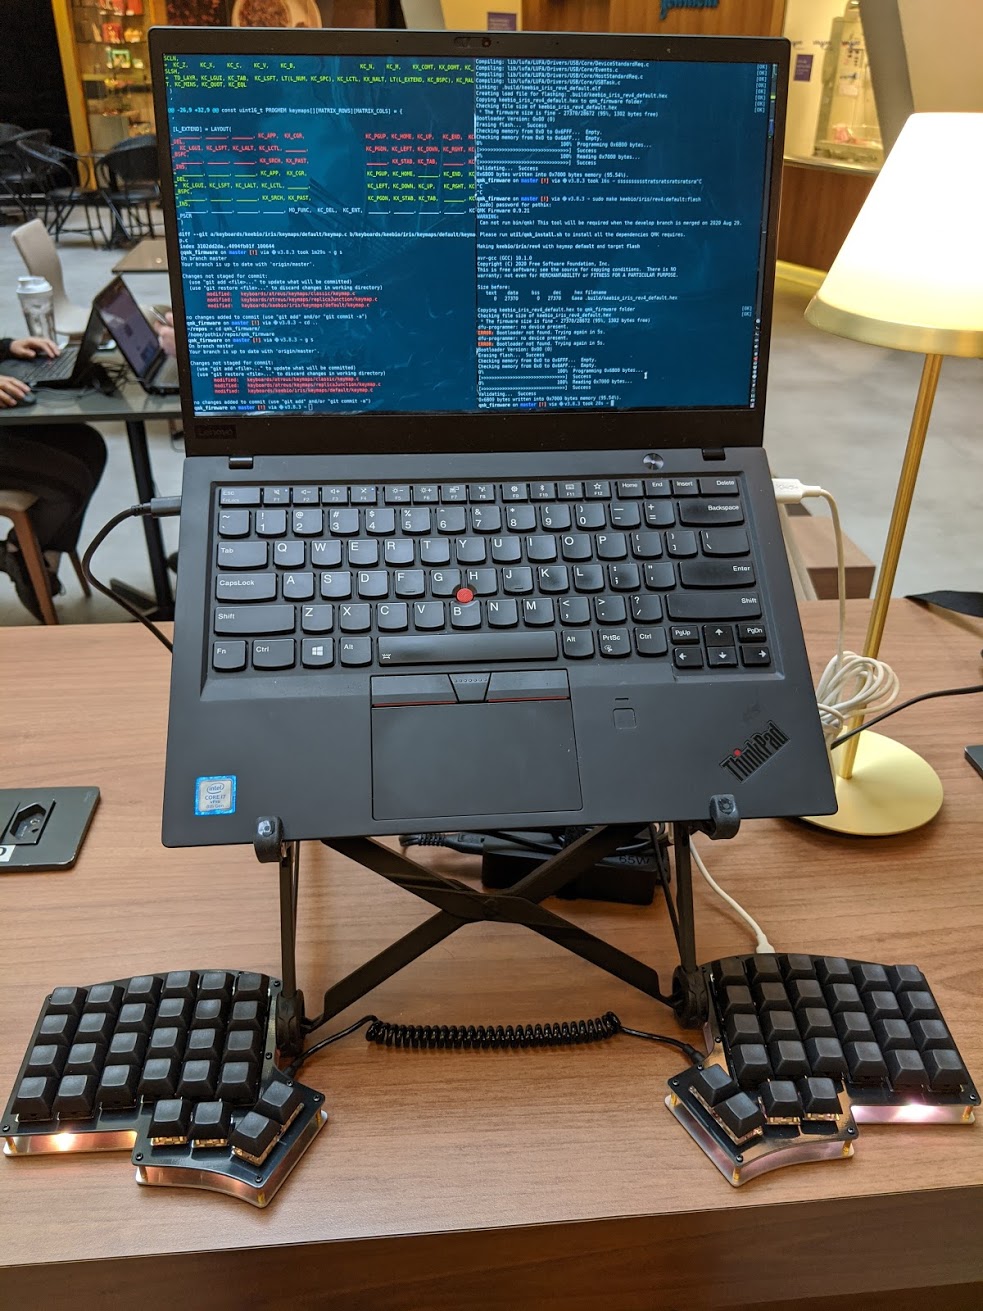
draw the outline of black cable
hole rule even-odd
[[[92,571],[91,562],[95,553],[112,531],[125,520],[131,517],[144,517],[154,513],[155,517],[176,513],[180,506],[180,498],[160,498],[160,507],[155,511],[153,502],[138,504],[113,516],[97,533],[84,553],[81,562],[83,574],[95,589],[112,600],[143,625],[171,652],[172,644],[150,619],[127,599],[99,580]]]
[[[701,1066],[706,1056],[681,1039],[625,1027],[613,1011],[596,1018],[566,1022],[514,1026],[432,1025],[406,1025],[384,1021],[374,1015],[366,1015],[346,1028],[322,1040],[300,1054],[288,1067],[286,1073],[292,1077],[308,1058],[337,1041],[368,1025],[366,1041],[382,1046],[416,1050],[508,1050],[585,1045],[607,1040],[621,1033],[679,1049],[694,1065]]]
[[[983,693],[983,684],[934,691],[918,695],[896,705],[866,721],[863,725],[840,736],[831,745],[831,749],[836,748],[858,734],[890,717],[891,716],[920,702],[936,698]]]

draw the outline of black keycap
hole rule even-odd
[[[740,524],[744,522],[744,516],[740,504],[736,502],[722,503],[716,500],[709,501],[701,500],[687,500],[680,503],[679,510],[680,524],[699,526],[733,524]]]
[[[290,504],[290,488],[283,486],[267,486],[262,489],[262,498],[264,504],[281,505],[286,505]]]
[[[219,503],[223,506],[246,505],[250,506],[260,504],[260,487],[234,486],[220,489]]]
[[[572,514],[569,506],[562,504],[553,504],[549,505],[542,505],[539,510],[540,524],[544,531],[553,533],[564,532],[570,529],[572,525]],[[483,531],[475,518],[475,528],[479,531]],[[492,531],[499,531],[496,526]]]
[[[608,575],[610,586],[617,592],[635,591],[641,586],[641,580],[637,564],[631,562],[617,564],[613,564],[608,567]]]
[[[662,601],[659,596],[644,594],[638,594],[630,598],[631,616],[636,623],[648,624],[660,623],[663,616]]]
[[[319,488],[315,486],[301,486],[292,488],[292,500],[294,505],[317,505],[319,502]]]
[[[732,985],[744,986],[747,982],[743,961],[737,957],[728,957],[720,960],[713,968],[713,979],[717,988],[722,989]]]
[[[707,647],[707,667],[735,667],[737,663],[736,649],[732,647]]]
[[[623,597],[597,596],[594,599],[594,609],[597,622],[601,624],[615,624],[627,622],[627,608]]]
[[[383,536],[392,535],[396,529],[396,522],[395,511],[390,508],[367,508],[364,513],[364,523],[366,532],[375,536]]]
[[[684,478],[680,477],[674,477],[671,481],[673,495],[678,496],[695,496],[698,492],[698,481],[694,478],[688,477]]]
[[[669,562],[649,563],[644,565],[644,579],[646,588],[656,591],[672,589],[675,585],[675,574],[673,565]]]
[[[60,1014],[46,1016],[39,1025],[38,1041],[49,1044],[54,1043],[67,1048],[70,1044],[76,1025],[74,1017],[70,1015]]]
[[[717,476],[719,477],[703,477],[698,480],[699,491],[702,496],[725,497],[736,496],[740,492],[737,477]]]
[[[274,600],[277,593],[277,580],[274,574],[230,574],[217,575],[215,592],[217,601],[253,602]]]
[[[575,505],[573,518],[576,527],[582,530],[594,530],[603,529],[606,525],[606,518],[604,506],[598,503],[590,503],[584,502]],[[512,528],[511,516],[512,512],[511,508],[507,513],[507,520]]]
[[[494,484],[488,483],[471,483],[468,488],[468,499],[472,504],[476,503],[491,502],[495,500],[495,493]],[[549,494],[551,496],[555,495],[555,485],[551,483],[537,483],[532,486],[541,489],[548,488],[552,489]]]
[[[754,983],[754,995],[759,1011],[765,1011],[776,1010],[785,1011],[789,1009],[790,1003],[784,984],[780,981],[769,980]]]
[[[932,1049],[924,1052],[923,1059],[928,1076],[931,1089],[936,1092],[955,1093],[971,1081],[955,1050],[939,1049]]]
[[[292,517],[292,530],[296,537],[309,536],[313,537],[322,535],[324,524],[324,517],[321,508],[304,508],[294,510]]]
[[[645,523],[650,528],[671,528],[675,522],[675,515],[673,503],[667,500],[660,501],[647,501],[643,507]]]
[[[354,508],[332,508],[328,514],[328,529],[333,536],[356,536],[359,531],[359,511]]]
[[[140,1073],[138,1066],[133,1064],[109,1064],[103,1069],[96,1091],[96,1102],[102,1108],[108,1110],[119,1110],[136,1106]]]
[[[749,555],[750,547],[746,531],[742,528],[709,528],[700,530],[700,544],[703,554],[707,556],[730,557]]]
[[[425,575],[422,569],[413,570],[400,570],[395,573],[394,580],[394,593],[397,598],[412,599],[425,596]]]
[[[120,1010],[116,1028],[116,1033],[129,1032],[148,1034],[153,1026],[155,1015],[154,1007],[146,1003],[126,1003]],[[182,999],[172,998],[161,1004],[172,1008],[176,1001],[180,1007],[188,1004]],[[178,1017],[166,1011],[161,1017],[161,1021],[179,1022]]]
[[[230,1135],[230,1143],[234,1154],[257,1165],[262,1164],[276,1143],[281,1127],[273,1121],[255,1111],[250,1111],[239,1122]]]
[[[435,511],[433,517],[435,529],[441,533],[453,535],[463,534],[466,530],[467,524],[466,512],[463,508],[453,506]],[[507,520],[512,530],[527,530],[535,527],[535,512],[533,507],[512,507],[507,513]]]
[[[220,1101],[202,1101],[194,1107],[189,1135],[191,1142],[198,1148],[222,1146],[227,1144],[231,1128],[231,1112],[229,1106]]]
[[[75,1041],[96,1043],[102,1047],[107,1046],[114,1030],[114,1018],[107,1012],[85,1012],[81,1017],[75,1031]]]
[[[262,1058],[263,1053],[264,1037],[263,1033],[254,1029],[235,1029],[228,1032],[224,1053],[224,1060],[248,1060],[258,1065]]]
[[[82,1011],[86,998],[85,990],[77,987],[63,986],[52,990],[45,1009],[46,1015],[57,1014],[66,1014],[78,1017]]]
[[[739,1092],[716,1108],[716,1113],[721,1123],[729,1131],[736,1141],[740,1142],[760,1131],[764,1126],[764,1116],[757,1102],[753,1100],[744,1092]]]
[[[929,1076],[922,1057],[914,1049],[890,1049],[884,1053],[884,1058],[892,1088],[901,1091],[927,1087],[929,1083]]]
[[[319,580],[319,593],[322,599],[342,600],[351,597],[353,583],[351,571],[335,571],[333,572],[321,572]]]
[[[864,1011],[863,1002],[855,986],[852,982],[837,983],[826,985],[825,994],[828,1008],[834,1015],[852,1011]]]
[[[845,1012],[834,1012],[834,1021],[841,1043],[874,1042],[875,1038],[871,1023],[865,1012],[859,1011],[847,1011]]]
[[[690,625],[675,625],[670,628],[671,639],[675,645],[694,644],[699,644],[699,630],[696,626]]]
[[[115,1015],[119,1012],[123,997],[123,987],[118,984],[107,984],[96,985],[89,989],[85,1005],[85,1009],[89,1011],[103,1011]]]
[[[290,573],[284,577],[282,588],[283,599],[302,601],[313,600],[315,593],[315,577],[313,573]]]
[[[825,999],[822,987],[815,978],[796,978],[790,980],[788,984],[788,994],[794,1011],[799,1011],[807,1007],[817,1007],[825,1009]]]
[[[227,1060],[222,1065],[217,1089],[218,1095],[222,1100],[232,1105],[250,1105],[255,1101],[258,1083],[258,1066],[254,1060]]]
[[[217,564],[220,569],[241,570],[262,569],[268,567],[269,557],[269,544],[264,541],[248,542],[219,542],[217,549]]]
[[[801,1042],[789,1039],[775,1042],[770,1045],[769,1052],[774,1072],[777,1078],[795,1079],[810,1074],[810,1065],[804,1048]]]
[[[756,615],[760,613],[760,601],[757,594],[742,591],[714,592],[694,591],[670,595],[667,599],[667,610],[671,619],[699,622],[716,619],[725,621],[737,619],[747,614]]]
[[[564,656],[574,659],[588,658],[593,656],[595,649],[593,633],[589,630],[583,630],[573,629],[564,631],[561,638],[562,652]]]
[[[295,644],[292,638],[257,640],[252,643],[252,661],[254,669],[263,670],[275,670],[292,668],[295,662]]]
[[[75,1042],[69,1050],[62,1073],[67,1075],[84,1074],[98,1075],[102,1069],[103,1061],[102,1056],[103,1048],[101,1044],[90,1042]]]
[[[175,1026],[162,1026],[154,1029],[149,1038],[147,1050],[147,1059],[168,1058],[180,1058],[183,1054],[186,1038],[185,1031]],[[209,1003],[200,1003],[201,1006]]]
[[[630,634],[625,630],[608,628],[597,632],[598,650],[603,658],[623,658],[631,655],[631,641]]]
[[[796,1040],[799,1036],[798,1027],[794,1017],[791,1012],[787,1011],[773,1011],[765,1013],[762,1017],[762,1028],[765,1041],[769,1044],[785,1040]]]
[[[632,553],[637,560],[651,560],[662,556],[662,543],[660,534],[656,532],[640,531],[631,534],[631,545]]]
[[[816,975],[826,988],[836,984],[853,984],[853,978],[846,960],[841,958],[823,957],[815,961]]]
[[[940,1018],[938,1008],[931,993],[927,991],[913,990],[901,993],[897,999],[902,1014],[909,1023],[919,1020],[931,1020]]]
[[[953,1044],[951,1036],[945,1024],[940,1020],[914,1021],[910,1027],[913,1040],[918,1049],[924,1053],[934,1049],[951,1048]]]
[[[798,1021],[802,1040],[825,1038],[836,1039],[836,1030],[830,1013],[824,1007],[805,1007],[798,1014]]]
[[[775,956],[757,952],[748,962],[747,975],[753,986],[767,983],[781,982],[783,977],[778,960]]]
[[[88,1119],[92,1117],[94,1111],[97,1080],[96,1074],[68,1074],[62,1077],[53,1104],[53,1113],[62,1120]]]
[[[589,480],[585,482],[585,497],[589,499],[606,499],[611,497],[611,489],[610,482],[606,480]]]
[[[698,550],[696,533],[687,529],[667,531],[665,535],[665,547],[667,555],[677,558],[684,558],[696,556]]]
[[[569,588],[569,571],[565,566],[559,565],[542,566],[538,571],[539,588],[542,593],[557,593],[566,592]],[[480,571],[484,572],[494,572],[492,571]]]
[[[911,965],[889,966],[886,972],[889,987],[897,994],[912,991],[929,991],[928,985],[924,975],[918,967]]]
[[[338,620],[340,632],[366,632],[370,630],[371,624],[371,610],[368,604],[362,603],[343,603],[338,606]]]
[[[329,667],[333,664],[334,656],[334,644],[332,638],[322,638],[318,639],[304,638],[301,644],[301,655],[302,663],[305,668],[322,668]]]
[[[221,606],[216,608],[213,624],[215,634],[228,636],[285,633],[293,632],[295,623],[295,609],[293,605],[286,604],[233,607]]]
[[[584,593],[600,592],[605,588],[604,570],[598,565],[584,565],[582,566],[575,566],[572,572],[573,585],[576,591]]]
[[[586,561],[591,559],[592,553],[591,539],[587,535],[572,534],[561,537],[561,554],[563,559],[569,562]],[[493,548],[493,558],[498,558],[495,553]]]
[[[32,1076],[21,1079],[13,1105],[13,1111],[20,1121],[46,1121],[52,1118],[55,1093],[60,1081],[55,1078],[46,1076]]]
[[[290,540],[274,542],[273,562],[275,567],[281,570],[298,570],[304,568],[306,561],[306,545],[301,541]],[[340,542],[311,542],[311,562],[314,567],[323,568],[339,567],[342,555]]]
[[[641,523],[641,512],[638,505],[629,503],[628,504],[612,503],[609,510],[610,520],[613,528],[623,529],[638,528]]]
[[[609,533],[596,536],[596,550],[597,558],[601,560],[626,560],[628,551],[627,538],[623,533]]]
[[[665,630],[661,628],[636,628],[634,634],[636,650],[640,656],[658,656],[665,655],[668,651],[668,643]]]
[[[248,510],[227,510],[219,513],[219,535],[223,538],[235,538],[248,536],[250,529],[250,514]]]
[[[338,504],[347,505],[349,499],[347,486],[339,485],[322,486],[320,497],[322,504]]]
[[[334,621],[334,606],[329,604],[321,605],[301,606],[301,628],[304,633],[322,634],[332,632]]]
[[[732,1048],[740,1043],[760,1044],[764,1041],[758,1016],[735,1012],[726,1019],[725,1030],[728,1042]]]
[[[557,541],[555,537],[550,535],[534,535],[526,537],[526,557],[530,563],[549,563],[557,560]],[[476,547],[480,547],[480,554],[476,554],[473,560],[465,561],[461,554],[462,541],[458,543],[458,559],[462,562],[472,562],[483,563],[485,559],[485,545],[483,541],[472,539],[462,539],[463,542],[473,542]]]
[[[880,1050],[876,1042],[844,1042],[844,1050],[848,1063],[851,1082],[860,1085],[875,1085],[885,1082],[888,1077],[887,1068]]]
[[[828,1118],[840,1116],[841,1108],[836,1087],[829,1077],[803,1077],[799,1082],[798,1087],[805,1116],[809,1118],[817,1117]]]
[[[456,630],[478,629],[481,623],[481,610],[479,602],[473,601],[465,604],[452,603],[448,608],[451,627]],[[523,620],[533,625],[552,622],[552,602],[542,600],[532,601],[526,600],[523,606]],[[549,607],[548,613],[545,607]]]
[[[754,1088],[772,1077],[772,1068],[768,1058],[768,1052],[761,1043],[749,1043],[735,1046],[731,1049],[730,1063],[733,1074],[743,1088]]]
[[[285,1127],[296,1115],[303,1105],[302,1098],[295,1084],[278,1075],[274,1074],[267,1085],[263,1088],[256,1103],[256,1110]]]
[[[698,588],[743,587],[753,586],[756,580],[753,568],[749,563],[723,560],[685,560],[679,566],[680,583],[685,587]]]
[[[154,1057],[144,1065],[138,1090],[144,1101],[155,1101],[161,1097],[173,1097],[177,1084],[178,1062],[169,1057]]]
[[[107,1064],[128,1064],[138,1068],[142,1065],[147,1044],[147,1038],[143,1033],[135,1032],[116,1033],[111,1041],[106,1058]]]
[[[372,646],[370,638],[352,637],[338,639],[337,649],[339,661],[343,666],[354,667],[359,667],[371,664],[372,660]]]
[[[364,570],[372,569],[379,564],[379,544],[374,540],[368,540],[363,539],[348,541],[347,546],[347,563],[354,568]]]
[[[229,1029],[234,1030],[238,1029],[253,1030],[258,1033],[263,1018],[264,1008],[260,1002],[255,1000],[237,1000],[233,1005],[229,1021]]]
[[[235,672],[245,668],[247,661],[247,648],[244,639],[222,642],[214,642],[212,650],[212,669],[219,672]]]
[[[558,656],[557,636],[552,631],[515,631],[421,635],[405,637],[379,636],[378,641],[379,657],[381,664],[400,665],[462,662],[466,663],[525,660],[552,660]]]
[[[514,628],[518,622],[518,608],[515,599],[507,598],[502,600],[492,600],[487,603],[486,611],[488,624],[493,627],[504,628]],[[561,602],[561,607],[566,603]]]
[[[644,494],[649,497],[668,497],[671,493],[670,483],[668,478],[644,479]]]
[[[384,488],[384,500],[387,505],[400,505],[409,503],[410,499],[410,487],[407,485],[389,485]]]
[[[196,971],[172,971],[165,976],[161,993],[162,998],[173,998],[178,997],[193,1000],[196,994],[198,975]]]
[[[841,1045],[836,1037],[807,1038],[804,1044],[809,1063],[814,1075],[821,1075],[836,1078],[845,1078],[848,1072],[847,1062]]]
[[[898,1001],[893,992],[886,990],[868,992],[864,997],[865,1007],[872,1022],[879,1019],[896,1018],[901,1018],[902,1014]]]
[[[765,627],[759,623],[742,623],[737,625],[738,641],[742,643],[759,644],[767,641],[767,633]]]
[[[682,647],[673,649],[673,662],[675,667],[681,669],[688,669],[692,668],[699,669],[703,668],[703,658],[702,653],[697,647]]]
[[[873,1025],[874,1033],[877,1042],[883,1052],[901,1048],[912,1050],[915,1046],[915,1041],[906,1020],[894,1019],[877,1020]]]
[[[889,990],[890,986],[885,969],[882,965],[870,963],[858,963],[853,966],[854,980],[860,994],[865,995],[873,991]]]
[[[792,953],[780,958],[786,980],[790,981],[798,979],[810,979],[816,977],[814,958],[808,955]]]
[[[498,563],[514,563],[521,560],[521,541],[518,537],[492,538],[492,560]],[[589,551],[585,558],[589,558]],[[589,542],[589,538],[584,540]],[[573,558],[568,556],[564,558]]]
[[[690,1085],[692,1091],[698,1094],[708,1106],[714,1106],[734,1095],[738,1090],[737,1085],[725,1068],[715,1064],[706,1066],[695,1074]]]
[[[336,540],[323,540],[311,542],[311,564],[313,568],[321,570],[337,569],[341,566],[343,555],[343,544]],[[299,568],[304,564],[303,543],[278,543],[274,549],[274,562],[282,567]],[[295,545],[300,547],[300,551],[291,554],[286,548]]]
[[[159,1100],[155,1106],[148,1130],[148,1136],[153,1144],[178,1144],[187,1142],[190,1130],[192,1109],[190,1103],[179,1097]]]
[[[761,1105],[766,1119],[772,1122],[793,1121],[801,1119],[802,1109],[796,1085],[790,1080],[771,1080],[760,1087],[759,1094]]]
[[[362,485],[351,488],[351,504],[374,505],[377,501],[377,488],[373,485]]]
[[[218,1025],[222,1020],[225,1008],[221,998],[206,998],[196,1002],[192,1022],[195,1027],[210,1027]]]
[[[703,626],[703,636],[708,647],[718,647],[723,646],[734,647],[734,629],[732,624],[709,624]]]
[[[267,508],[255,511],[255,523],[257,535],[264,537],[281,537],[286,533],[287,521],[285,509]]]
[[[217,1061],[222,1053],[222,1032],[218,1027],[206,1027],[193,1029],[189,1036],[185,1051],[185,1057],[188,1062],[195,1061]]]
[[[216,1090],[215,1086],[217,1066],[215,1061],[203,1059],[185,1061],[177,1091],[180,1097],[188,1098],[193,1101],[210,1100],[215,1096]]]
[[[63,1070],[66,1057],[66,1048],[57,1044],[40,1044],[33,1047],[29,1056],[25,1070],[25,1076],[34,1077],[60,1076]]]

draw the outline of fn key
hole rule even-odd
[[[217,671],[228,672],[243,670],[246,665],[246,642],[241,640],[224,642],[214,642],[212,654],[212,668]]]

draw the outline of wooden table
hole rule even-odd
[[[624,1037],[590,1049],[511,1053],[408,1053],[380,1050],[353,1036],[310,1061],[303,1076],[325,1093],[330,1122],[267,1211],[200,1192],[137,1187],[126,1153],[0,1162],[0,1305],[34,1307],[82,1306],[428,1308],[807,1306],[926,1307],[979,1306],[983,1277],[983,1127],[863,1127],[854,1160],[792,1167],[733,1191],[663,1107],[667,1078],[682,1067],[673,1052]],[[0,1087],[7,1096],[40,1004],[50,987],[188,966],[278,970],[276,871],[244,849],[163,850],[158,841],[168,672],[165,650],[136,627],[99,626],[0,631],[6,706],[0,784],[99,784],[103,797],[76,870],[60,874],[0,876]],[[943,777],[947,801],[933,825],[908,837],[856,841],[786,822],[748,822],[734,842],[702,846],[713,872],[758,918],[778,947],[923,966],[972,1072],[982,1079],[983,785],[961,756],[966,742],[983,742],[983,697],[920,704],[892,721],[895,735],[927,756]],[[368,1003],[382,1017],[414,1021],[511,1022],[596,1015],[611,1007],[635,1026],[676,1033],[665,1009],[529,932],[490,924],[466,928],[373,994]],[[421,903],[313,844],[305,844],[298,968],[312,1010],[322,989],[428,914]],[[979,681],[981,636],[903,601],[893,608],[882,651],[902,674],[905,694]],[[664,910],[563,902],[563,912],[670,974],[674,952]],[[699,959],[752,949],[747,934],[702,886],[696,890]],[[817,671],[834,648],[835,606],[810,602],[804,616]],[[851,603],[851,644],[860,642],[869,603]],[[434,852],[446,867],[466,870],[464,859]]]
[[[112,268],[112,274],[122,275],[150,273],[168,273],[168,264],[166,242],[163,237],[145,237],[123,255]]]
[[[177,395],[161,396],[147,394],[136,381],[127,381],[107,396],[93,388],[64,390],[42,387],[35,388],[36,404],[3,410],[0,425],[28,426],[67,423],[123,422],[126,430],[138,499],[142,504],[156,495],[146,431],[147,421],[180,419],[181,415],[180,399]],[[142,520],[154,587],[152,618],[169,621],[174,615],[174,600],[159,521],[145,516]],[[120,355],[110,354],[99,361],[110,366],[123,365]]]

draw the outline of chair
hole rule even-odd
[[[96,178],[102,198],[113,218],[113,228],[108,244],[129,244],[141,237],[155,235],[151,207],[160,198],[159,171],[156,138],[152,135],[143,135],[120,142],[96,161]]]
[[[36,495],[27,491],[0,488],[0,516],[10,520],[42,614],[45,625],[57,625],[59,621],[49,588],[47,574],[39,543],[28,512],[38,499]],[[90,598],[91,590],[82,570],[80,560],[76,550],[68,554],[85,596]]]
[[[36,146],[43,146],[49,144],[51,133],[46,129],[37,129],[0,138],[0,204],[5,198],[16,206],[23,219],[30,219],[36,215],[36,207],[33,202],[37,198],[35,190],[36,180],[34,169],[25,161],[18,148],[22,144]]]
[[[41,219],[36,218],[14,229],[10,236],[30,274],[46,278],[53,290],[54,314],[57,330],[73,338],[82,338],[89,318],[90,308],[71,303],[66,294],[60,258],[53,241]]]
[[[14,147],[25,163],[25,167],[34,171],[36,189],[44,198],[44,223],[56,243],[63,232],[86,233],[95,246],[94,234],[98,233],[104,243],[105,237],[97,212],[102,199],[98,191],[85,188],[80,182],[81,159],[74,154],[51,145],[40,145],[17,140]],[[80,205],[85,209],[85,227],[66,228],[66,223],[73,210]]]

